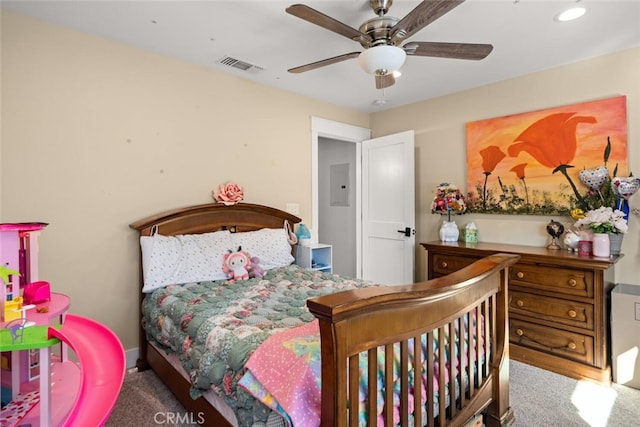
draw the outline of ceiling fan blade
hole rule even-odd
[[[300,73],[308,71],[329,65],[344,61],[349,59],[358,57],[361,52],[353,52],[349,53],[326,59],[304,65],[292,68],[287,71],[293,73]]]
[[[376,89],[383,89],[391,86],[395,84],[395,79],[393,73],[389,73],[385,74],[377,74],[375,75],[375,79]]]
[[[405,51],[407,55],[448,58],[459,59],[478,60],[485,59],[493,49],[493,45],[488,44],[458,43],[428,42],[409,42],[402,47]]]
[[[466,0],[424,0],[395,25],[391,34],[391,42],[397,46],[403,40],[408,38],[429,24],[433,22],[465,1]]]
[[[292,15],[331,31],[358,42],[361,40],[371,42],[371,37],[339,21],[316,10],[308,6],[301,4],[295,4],[286,8],[286,12]]]

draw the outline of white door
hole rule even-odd
[[[392,285],[414,283],[415,227],[414,131],[405,132],[364,141],[362,145],[362,274],[364,279],[371,280],[378,283]]]

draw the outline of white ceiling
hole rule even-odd
[[[486,43],[494,45],[493,53],[481,61],[418,57],[408,57],[395,86],[382,90],[375,89],[373,76],[365,74],[353,59],[300,74],[289,74],[286,69],[361,49],[358,43],[286,13],[285,8],[296,1],[184,1],[100,1],[96,0],[64,1],[1,0],[2,8],[27,15],[143,49],[321,100],[366,112],[372,112],[436,97],[633,47],[640,46],[640,0],[583,0],[578,2],[589,10],[581,19],[564,24],[553,19],[558,13],[576,4],[576,0],[469,0],[415,34],[407,41],[428,41]],[[367,0],[317,1],[303,3],[356,29],[365,21],[375,16]],[[388,14],[401,19],[417,5],[419,1],[395,0]],[[225,55],[255,65],[264,70],[243,71],[218,63]],[[376,105],[375,100],[386,100],[384,105]]]

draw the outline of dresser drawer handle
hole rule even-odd
[[[572,318],[575,318],[577,316],[577,312],[573,309],[568,311],[568,316]]]
[[[518,328],[517,330],[516,328],[516,333],[518,336],[522,336],[524,335],[524,331],[523,330]]]
[[[515,275],[520,279],[522,279],[524,277],[524,273],[523,272],[519,272]]]
[[[573,278],[568,281],[569,286],[574,287],[578,284],[577,283],[576,279],[573,279]]]
[[[522,307],[524,306],[524,302],[522,300],[518,300],[517,299],[516,304],[518,307]]]
[[[445,261],[443,261],[440,263],[441,267],[441,268],[446,269],[448,267],[448,263]]]
[[[577,347],[575,343],[573,342],[569,342],[567,346],[570,350],[576,350]]]

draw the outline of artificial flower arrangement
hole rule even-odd
[[[244,191],[242,187],[232,181],[222,184],[212,192],[212,196],[217,202],[222,203],[228,206],[234,205],[240,202],[244,199]]]
[[[575,220],[572,229],[566,230],[564,242],[568,249],[576,250],[580,240],[587,240],[594,241],[594,254],[596,254],[594,236],[596,234],[608,234],[611,245],[610,254],[615,255],[619,254],[622,239],[628,229],[629,199],[640,187],[640,179],[635,177],[630,173],[628,177],[617,177],[618,165],[614,167],[612,176],[610,175],[607,164],[611,150],[611,143],[609,137],[603,154],[603,165],[592,169],[584,169],[579,172],[580,181],[589,189],[583,194],[578,193],[576,188],[576,208],[570,211],[571,218]]]
[[[580,181],[589,188],[586,193],[578,196],[577,202],[578,208],[571,210],[570,215],[575,220],[574,227],[579,230],[586,228],[596,233],[613,234],[626,233],[629,203],[629,198],[640,188],[640,179],[634,177],[630,172],[629,177],[617,177],[617,164],[614,168],[613,177],[609,175],[607,164],[611,149],[611,143],[608,137],[603,156],[604,165],[591,169],[584,169],[579,172]]]
[[[437,188],[435,197],[432,204],[432,213],[437,213],[442,215],[447,214],[449,223],[451,220],[451,214],[461,214],[465,212],[467,207],[464,196],[456,186],[448,183],[441,183]]]
[[[577,229],[588,228],[594,233],[607,234],[623,234],[628,232],[628,226],[625,217],[625,213],[620,210],[606,206],[602,206],[596,209],[588,211],[585,213],[578,209],[572,210],[572,216],[578,220],[573,224]]]

